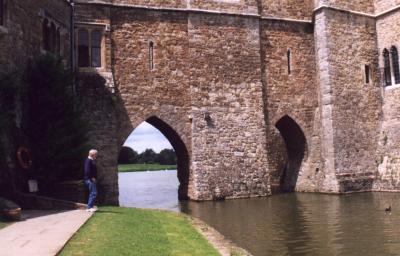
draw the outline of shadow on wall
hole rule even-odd
[[[98,198],[101,203],[114,204],[118,204],[118,157],[122,146],[128,135],[134,128],[131,120],[136,120],[147,113],[135,113],[135,117],[130,116],[118,89],[113,87],[112,78],[105,77],[98,74],[80,74],[78,93],[82,101],[85,111],[85,117],[91,125],[92,131],[90,135],[90,141],[91,147],[98,149],[100,153],[98,162],[99,168],[99,193]],[[168,124],[160,118],[155,116],[151,116],[145,121],[157,128],[169,141],[175,150],[177,158],[177,171],[180,184],[178,193],[180,201],[188,199],[189,174],[190,168],[189,152],[183,141],[175,130]]]
[[[280,179],[279,183],[280,187],[280,192],[294,192],[295,190],[301,165],[306,153],[307,145],[306,139],[304,134],[299,125],[290,117],[286,115],[282,118],[276,123],[276,127],[279,131],[285,143],[286,149],[286,157],[285,162],[281,171],[280,172]]]
[[[133,128],[119,92],[114,87],[112,75],[108,73],[99,75],[101,74],[87,72],[83,72],[78,74],[78,83],[76,91],[84,110],[84,117],[90,125],[89,144],[91,148],[95,148],[99,150],[98,170],[99,174],[98,187],[98,202],[108,204],[118,205],[118,174],[117,170],[120,140],[121,133],[126,130],[132,130]]]

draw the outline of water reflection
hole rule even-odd
[[[133,178],[124,178],[127,184],[120,183],[121,202],[126,206],[170,209],[184,212],[201,219],[208,223],[237,244],[247,249],[256,256],[269,255],[400,255],[400,194],[382,193],[367,193],[342,196],[315,194],[290,194],[276,195],[268,198],[235,200],[215,202],[187,202],[177,203],[177,183],[171,183],[176,177],[176,172],[162,172],[160,173],[146,173],[131,175]],[[384,209],[391,204],[393,209],[391,214],[384,213]],[[132,192],[126,193],[122,190],[130,188]],[[142,188],[138,191],[134,191],[137,187]]]
[[[155,171],[153,172],[143,172],[121,173],[119,175],[119,198],[120,206],[126,207],[149,208],[170,210],[175,211],[179,211],[178,190],[179,182],[177,178],[177,171]]]
[[[208,202],[200,203],[188,202],[181,205],[182,211],[204,220],[229,238],[256,255],[400,255],[400,213],[399,194],[374,193],[341,196],[314,194],[290,194],[278,195],[267,198],[239,200],[220,202]],[[387,215],[384,211],[385,207],[390,204],[394,208],[399,210]]]

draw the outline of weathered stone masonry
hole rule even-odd
[[[91,138],[92,145],[100,150],[100,200],[109,203],[117,203],[118,189],[116,166],[120,148],[129,134],[143,121],[148,121],[166,135],[175,148],[178,158],[178,174],[181,185],[179,193],[181,198],[200,200],[262,196],[283,191],[342,193],[357,191],[396,191],[400,190],[398,114],[398,85],[382,88],[382,51],[398,45],[400,2],[393,0],[383,1],[301,0],[201,0],[160,1],[126,0],[75,0],[74,27],[100,28],[103,32],[101,68],[79,68],[77,93],[89,96],[86,102],[87,118],[94,127]],[[39,29],[38,36],[23,34],[27,38],[19,40],[23,49],[32,41],[38,47],[18,56],[22,60],[40,52],[41,38]],[[69,24],[69,8],[53,10],[55,5],[67,2],[59,0],[53,6],[44,1],[37,5]],[[9,39],[19,34],[11,29],[8,35],[0,38],[0,44],[11,46]],[[13,67],[3,62],[17,57],[1,50],[0,58],[2,66]],[[40,26],[40,20],[34,15],[28,16]],[[19,4],[27,8],[29,4]],[[15,22],[17,28],[21,20]]]
[[[14,72],[22,78],[21,73],[32,59],[44,53],[42,38],[43,29],[41,24],[45,18],[60,31],[60,54],[64,59],[68,66],[70,62],[71,52],[70,36],[71,14],[71,5],[66,1],[41,0],[29,1],[3,0],[3,12],[4,22],[0,29],[0,74]],[[28,173],[20,168],[15,162],[15,153],[18,146],[26,145],[27,141],[22,132],[22,126],[21,99],[16,94],[15,115],[15,120],[8,134],[2,134],[1,142],[6,149],[7,153],[8,170],[0,170],[0,193],[9,193],[10,190],[24,190],[27,186]]]

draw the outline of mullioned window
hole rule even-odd
[[[98,68],[102,66],[102,44],[103,38],[101,29],[94,28],[96,29],[80,28],[79,27],[77,35],[77,51],[78,67],[83,68]]]

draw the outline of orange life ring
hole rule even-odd
[[[17,151],[17,158],[18,162],[21,167],[22,168],[26,170],[30,169],[32,165],[32,159],[31,155],[30,150],[24,147],[19,147]]]

